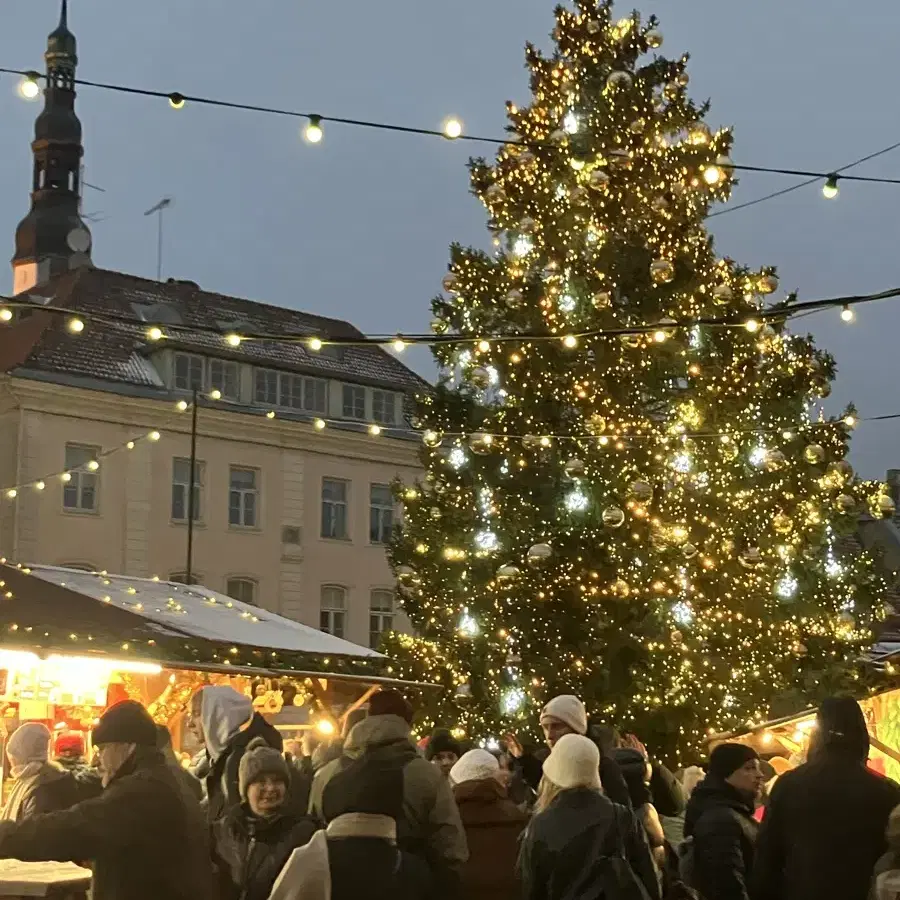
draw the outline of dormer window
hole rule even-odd
[[[176,353],[174,357],[174,375],[173,382],[176,390],[191,391],[195,390],[202,391],[204,386],[204,362],[203,357],[192,354]]]

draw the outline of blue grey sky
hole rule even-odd
[[[189,106],[176,113],[163,102],[84,88],[77,107],[85,128],[86,178],[107,192],[86,191],[85,210],[107,216],[92,227],[97,265],[155,277],[155,223],[141,214],[166,194],[176,198],[167,220],[164,276],[194,279],[203,287],[349,319],[368,332],[427,330],[430,298],[439,287],[451,240],[486,245],[483,209],[468,192],[466,161],[470,145],[328,125],[323,144],[306,146],[293,120]],[[70,23],[79,40],[79,77],[429,127],[456,113],[470,132],[499,134],[504,124],[504,101],[528,98],[522,51],[526,39],[545,45],[553,24],[551,0],[382,0],[378,3],[188,0],[123,3],[119,0],[71,0]],[[642,7],[661,17],[667,56],[691,51],[692,94],[712,98],[711,124],[736,127],[735,162],[826,171],[898,140],[895,36],[900,30],[900,5],[889,0],[860,0],[850,14],[826,15],[814,0],[756,0],[752,3],[686,0]],[[900,286],[897,222],[900,186],[844,185],[838,201],[826,202],[815,186],[711,222],[720,251],[752,266],[777,264],[784,289],[797,288],[805,300]],[[837,358],[840,371],[829,409],[854,399],[863,416],[900,412],[900,397],[894,389],[897,315],[890,301],[860,309],[855,325],[843,325],[834,311],[802,321]],[[9,78],[0,81],[0,230],[12,255],[14,226],[27,210],[30,175],[29,140],[38,105],[22,102]],[[42,69],[44,42],[58,15],[57,0],[4,0],[0,14],[0,66]],[[862,475],[876,478],[900,461],[900,422],[862,424],[854,438],[852,458]],[[733,204],[791,183],[780,176],[744,174]],[[866,174],[900,176],[900,151],[859,169]],[[428,357],[413,358],[419,370],[430,373]]]

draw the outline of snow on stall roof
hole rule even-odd
[[[148,620],[160,633],[189,635],[197,638],[285,651],[357,657],[383,658],[382,654],[254,606],[249,605],[198,585],[189,586],[178,583],[42,565],[28,565],[32,575],[101,602],[111,604]]]

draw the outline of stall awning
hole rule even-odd
[[[53,652],[119,658],[128,656],[182,668],[253,670],[364,676],[384,675],[389,661],[379,653],[207,589],[170,582],[39,565],[24,566],[0,564],[0,646],[40,653]]]

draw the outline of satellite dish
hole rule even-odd
[[[89,249],[91,244],[91,240],[89,232],[83,228],[75,228],[67,235],[67,243],[70,249],[77,253],[86,253]]]

